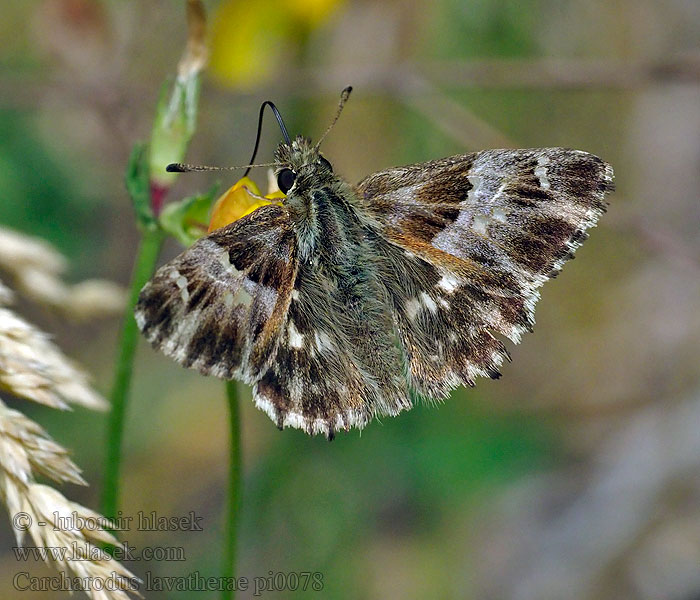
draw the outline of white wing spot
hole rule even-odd
[[[454,277],[450,275],[444,275],[438,283],[437,285],[447,293],[452,293],[457,289],[459,285],[459,281]]]
[[[483,235],[487,233],[487,227],[490,219],[487,215],[481,214],[476,214],[472,222],[472,229],[477,233]]]
[[[540,184],[543,189],[550,189],[550,183],[547,177],[546,165],[548,165],[550,161],[548,157],[539,156],[537,162],[537,166],[534,170],[534,174],[538,177]]]
[[[500,207],[496,207],[493,211],[493,219],[502,223],[506,223],[507,222],[506,213],[504,209]]]
[[[222,247],[217,244],[214,244],[218,251],[216,254],[219,262],[224,268],[229,273],[234,276],[238,276],[240,272],[230,261],[229,253],[226,249]]]
[[[234,297],[230,290],[225,290],[222,297],[223,298],[223,302],[227,309],[231,309],[233,306],[235,302],[234,301]]]
[[[416,298],[412,298],[406,302],[406,311],[408,318],[414,321],[421,307],[420,301]]]
[[[409,319],[414,321],[421,309],[426,308],[430,313],[435,314],[438,309],[437,303],[425,292],[421,292],[417,298],[412,298],[406,302],[406,313]],[[449,306],[444,300],[440,299],[441,304],[447,308],[449,308]]]
[[[304,336],[297,331],[293,321],[290,321],[288,328],[289,339],[289,343],[292,348],[297,348],[299,349],[303,347]]]
[[[424,306],[434,315],[437,311],[437,305],[433,299],[425,292],[420,293],[421,300]]]
[[[241,285],[233,297],[233,303],[245,306],[250,306],[252,303],[252,297],[248,291]]]
[[[171,275],[175,283],[180,290],[180,295],[184,303],[188,303],[190,295],[187,289],[187,279],[183,276],[177,271],[173,271]]]
[[[293,300],[299,300],[300,294],[299,296],[299,291],[295,289],[293,289],[291,293],[291,296]]]
[[[466,200],[470,202],[475,202],[477,194],[482,184],[483,180],[481,176],[477,175],[469,175],[468,180],[472,187],[472,189],[468,192]]]
[[[497,191],[490,199],[491,206],[484,212],[476,213],[472,220],[471,227],[474,232],[482,235],[486,235],[489,227],[494,220],[502,223],[506,223],[506,214],[503,208],[494,205],[497,198],[502,195],[507,184],[507,181],[502,183]]]
[[[324,331],[314,332],[314,338],[317,349],[321,352],[325,350],[332,350],[334,346],[332,341],[329,335]]]

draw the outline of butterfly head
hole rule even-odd
[[[280,143],[275,154],[275,173],[280,190],[285,194],[299,194],[313,186],[316,187],[329,182],[334,178],[332,165],[320,152],[317,145],[313,145],[310,139],[298,136],[288,144],[284,142]]]
[[[270,164],[254,165],[261,137],[263,117],[266,107],[272,111],[278,123],[284,139],[277,148],[274,165],[278,186],[281,192],[285,194],[299,195],[315,187],[324,186],[339,179],[333,175],[332,165],[319,151],[320,144],[336,123],[353,88],[348,86],[341,93],[340,101],[334,118],[317,143],[313,145],[310,139],[301,136],[291,139],[281,115],[274,103],[270,101],[263,102],[260,109],[256,139],[251,159],[245,167],[219,167],[191,165],[180,163],[173,163],[167,166],[166,171],[173,172],[206,171],[245,168],[245,178],[253,166],[271,166]]]
[[[275,156],[276,165],[275,172],[280,190],[285,194],[291,193],[297,195],[307,191],[312,187],[323,186],[335,180],[331,163],[320,153],[319,148],[322,141],[336,123],[353,88],[348,86],[341,93],[340,101],[335,116],[326,130],[317,143],[313,145],[310,139],[300,136],[290,140],[283,122],[276,108],[270,103],[282,131],[285,141],[278,146]]]

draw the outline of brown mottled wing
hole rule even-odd
[[[322,433],[331,440],[337,431],[364,427],[374,416],[395,415],[411,406],[401,351],[393,335],[394,325],[391,314],[371,291],[364,297],[358,294],[343,292],[332,278],[327,277],[317,266],[301,263],[295,288],[275,360],[269,365],[254,388],[255,403],[275,421],[280,429],[290,426],[303,429],[310,434]],[[362,289],[376,291],[366,281]],[[383,291],[376,285],[377,294]]]
[[[272,205],[263,207],[241,219],[202,238],[180,255],[159,269],[140,294],[135,313],[139,328],[152,345],[185,366],[195,369],[204,374],[229,379],[234,377],[253,384],[273,358],[289,306],[292,288],[296,273],[296,239],[291,229],[287,212],[284,208]]]
[[[515,342],[534,325],[534,309],[542,283],[557,273],[587,236],[586,232],[606,209],[605,194],[613,189],[613,169],[597,157],[581,151],[558,148],[521,150],[491,150],[393,169],[370,175],[356,187],[359,200],[380,224],[387,241],[376,240],[391,266],[385,278],[402,343],[409,359],[410,383],[419,393],[432,398],[444,397],[452,387],[462,384],[472,385],[476,375],[499,377],[498,367],[508,355],[503,344],[493,334],[502,333]]]

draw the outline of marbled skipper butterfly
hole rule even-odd
[[[275,153],[274,170],[280,190],[286,194],[281,206],[269,204],[206,236],[157,271],[141,293],[136,310],[137,324],[151,344],[181,364],[208,375],[251,383],[254,401],[281,428],[291,426],[332,438],[337,431],[363,427],[375,416],[394,415],[411,408],[416,399],[442,400],[458,385],[473,386],[477,376],[500,377],[499,367],[510,355],[497,334],[516,342],[534,325],[534,310],[541,285],[559,272],[606,208],[605,195],[613,189],[613,168],[597,157],[582,151],[562,148],[485,150],[377,172],[353,186],[337,175],[316,144],[303,137],[290,138],[277,109],[267,101],[276,116],[285,137]],[[335,120],[351,91],[345,89]],[[172,170],[197,170],[183,165],[172,165]]]

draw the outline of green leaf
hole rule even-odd
[[[178,202],[170,203],[164,207],[159,220],[161,226],[165,232],[174,237],[184,245],[189,246],[207,233],[207,225],[211,208],[218,194],[219,185],[215,184],[209,191],[204,194],[188,197]]]
[[[157,221],[152,211],[150,203],[150,191],[148,157],[147,144],[143,143],[136,143],[129,158],[125,178],[126,187],[131,199],[137,218],[138,225],[147,230],[153,230],[158,227]]]

